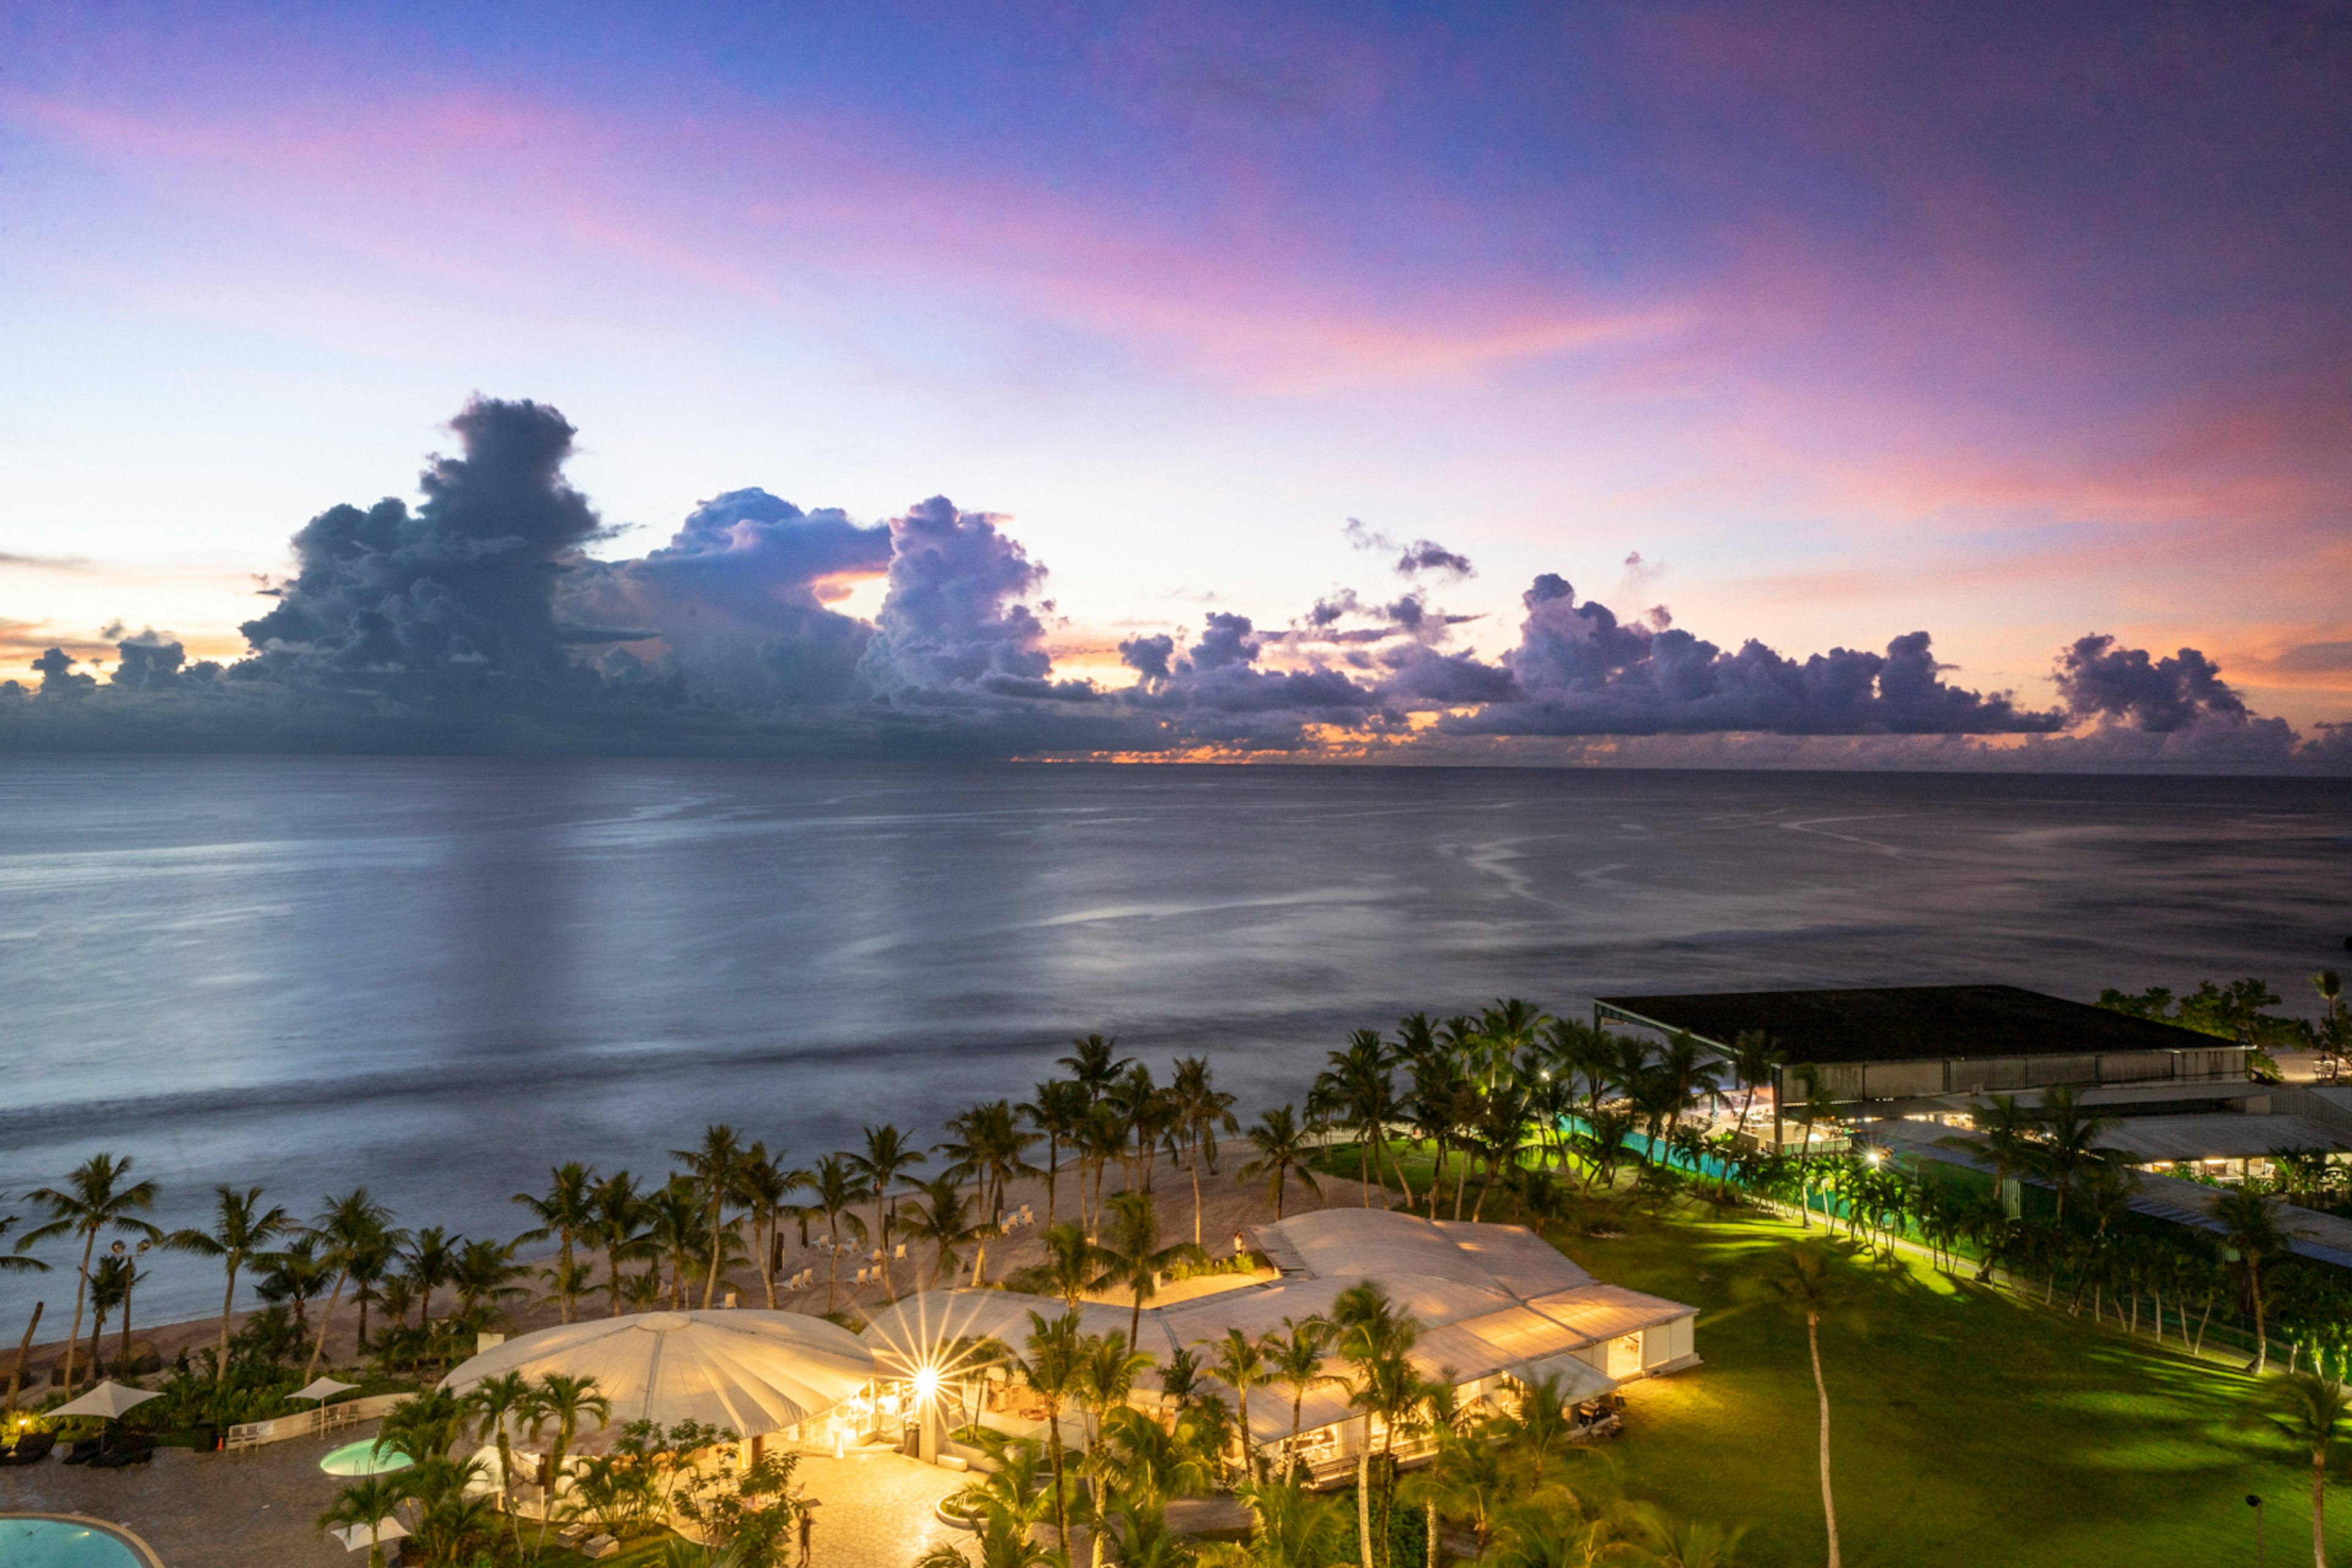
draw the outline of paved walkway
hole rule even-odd
[[[938,1541],[971,1542],[971,1533],[942,1524],[933,1511],[934,1505],[971,1478],[891,1452],[842,1458],[803,1458],[794,1478],[805,1484],[807,1495],[820,1500],[813,1530],[814,1568],[905,1568]]]

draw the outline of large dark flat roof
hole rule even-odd
[[[2005,985],[1949,985],[1601,997],[1600,1005],[1727,1046],[1741,1032],[1759,1029],[1775,1037],[1786,1061],[1826,1063],[1927,1058],[1993,1058],[2091,1052],[2109,1053],[2228,1047],[2231,1042],[2170,1025]]]

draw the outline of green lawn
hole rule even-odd
[[[2308,1473],[2245,1415],[2252,1380],[2126,1339],[2115,1326],[2044,1311],[1920,1265],[1897,1266],[1870,1282],[1862,1327],[1823,1327],[1842,1544],[1849,1565],[1915,1565],[2252,1564],[2252,1491],[2264,1498],[2269,1562],[2289,1564],[2309,1551]],[[1794,1225],[1763,1217],[1717,1218],[1700,1205],[1660,1219],[1605,1199],[1586,1218],[1622,1228],[1623,1236],[1596,1239],[1573,1222],[1549,1237],[1601,1279],[1701,1307],[1696,1345],[1706,1365],[1631,1389],[1627,1436],[1601,1450],[1622,1491],[1686,1515],[1752,1526],[1740,1561],[1759,1568],[1822,1561],[1814,1401],[1802,1324],[1738,1288],[1799,1233]],[[2330,1551],[2352,1556],[2352,1497],[2329,1527]]]

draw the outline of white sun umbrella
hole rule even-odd
[[[45,1418],[72,1416],[116,1419],[142,1403],[161,1396],[160,1392],[140,1391],[108,1379],[101,1382],[88,1393],[66,1405],[44,1413]]]
[[[597,1391],[612,1404],[605,1430],[644,1419],[667,1427],[688,1420],[730,1428],[744,1439],[791,1427],[822,1415],[862,1388],[876,1374],[873,1352],[859,1337],[823,1319],[784,1311],[718,1310],[656,1312],[591,1321],[537,1331],[488,1350],[453,1369],[440,1386],[462,1394],[486,1379],[515,1372],[532,1381],[552,1373],[594,1378]]]
[[[373,1545],[396,1541],[407,1536],[411,1533],[395,1517],[387,1516],[372,1524],[357,1524],[330,1531],[330,1535],[346,1546],[347,1552],[365,1550]]]
[[[357,1384],[346,1383],[329,1376],[321,1375],[307,1385],[293,1392],[289,1397],[293,1399],[322,1402],[329,1397],[359,1387]]]

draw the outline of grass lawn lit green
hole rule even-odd
[[[2114,1325],[2042,1310],[1907,1258],[1871,1274],[1859,1324],[1824,1323],[1822,1344],[1832,1407],[1832,1466],[1844,1558],[1849,1565],[2230,1565],[2254,1563],[2250,1491],[2263,1497],[2270,1563],[2309,1557],[2308,1468],[2248,1415],[2252,1379],[2126,1337]],[[1794,1223],[1689,1202],[1656,1217],[1621,1199],[1596,1199],[1586,1214],[1545,1234],[1600,1279],[1698,1306],[1697,1369],[1628,1386],[1627,1434],[1598,1450],[1622,1493],[1688,1516],[1751,1526],[1739,1560],[1757,1568],[1820,1563],[1825,1555],[1816,1454],[1816,1408],[1802,1322],[1748,1287],[1800,1233]],[[2352,1556],[2352,1496],[2330,1520],[2330,1551]],[[1428,1175],[1426,1157],[1408,1171],[1418,1190]],[[1596,1221],[1622,1236],[1589,1236]]]

